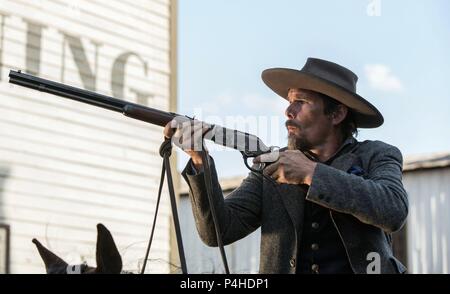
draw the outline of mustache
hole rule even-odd
[[[295,127],[299,129],[301,129],[302,128],[300,124],[296,121],[292,120],[287,120],[285,123],[286,128],[290,126]]]

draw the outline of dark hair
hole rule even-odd
[[[341,129],[344,140],[345,139],[351,136],[357,137],[358,133],[356,121],[355,120],[353,111],[349,107],[347,114],[344,120],[340,124]],[[336,112],[338,108],[338,106],[342,104],[336,100],[324,94],[319,93],[323,99],[324,105],[324,115],[330,115]]]

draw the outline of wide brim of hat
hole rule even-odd
[[[315,91],[329,96],[350,108],[354,114],[356,123],[358,128],[377,128],[383,124],[384,119],[378,109],[362,97],[332,82],[302,71],[292,69],[280,68],[274,68],[263,71],[262,76],[264,83],[276,93],[285,99],[288,97],[288,92],[290,88],[298,88]]]

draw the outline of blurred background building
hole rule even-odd
[[[176,106],[175,80],[176,64],[176,1],[166,0],[0,0],[0,264],[0,272],[21,273],[43,273],[44,265],[30,240],[35,237],[70,263],[85,261],[95,266],[96,223],[103,223],[112,233],[123,257],[124,269],[136,271],[142,263],[153,217],[159,181],[161,160],[158,151],[162,136],[160,128],[129,119],[105,110],[9,84],[8,71],[14,69],[141,104],[165,110],[174,110]],[[170,209],[167,195],[164,194],[156,233],[147,272],[170,272]]]
[[[225,273],[223,263],[218,248],[212,248],[205,245],[201,240],[197,232],[195,222],[189,197],[189,187],[182,179],[180,191],[180,220],[186,251],[186,260],[188,267],[190,273],[202,274],[219,273]],[[246,237],[225,247],[228,264],[231,273],[255,274],[259,272],[260,232],[260,228]],[[239,186],[243,179],[242,177],[233,177],[235,178],[222,179],[220,183],[225,197],[231,192]]]
[[[421,274],[449,274],[450,262],[450,256],[449,252],[450,240],[450,153],[434,153],[426,155],[408,157],[404,167],[404,177],[403,181],[409,197],[410,205],[410,209],[406,228],[399,232],[398,255],[404,259],[407,263],[410,273]]]

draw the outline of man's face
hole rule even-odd
[[[324,143],[329,134],[333,129],[333,125],[330,116],[324,114],[324,107],[323,98],[318,94],[310,90],[296,89],[290,89],[288,95],[289,105],[285,113],[288,119],[286,122],[286,126],[288,131],[288,148],[291,150],[300,150],[304,151],[313,149],[318,146]]]

